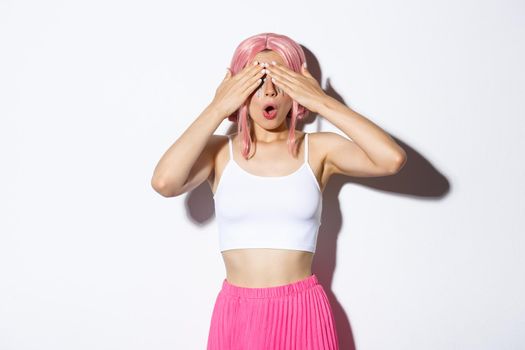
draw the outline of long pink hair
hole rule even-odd
[[[230,67],[233,76],[243,69],[259,52],[266,50],[271,50],[277,52],[284,60],[289,68],[296,72],[300,72],[302,64],[306,61],[303,49],[293,40],[287,36],[274,33],[262,33],[250,37],[242,41],[238,46],[234,52]],[[242,141],[241,155],[247,160],[250,150],[252,141],[250,133],[250,123],[248,115],[248,98],[234,113],[228,116],[228,120],[238,123],[237,128]],[[296,121],[303,119],[308,115],[309,111],[293,99],[291,111],[287,116],[290,120],[289,134],[287,142],[289,152],[295,155],[295,131]]]

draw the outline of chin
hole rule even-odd
[[[251,118],[252,122],[256,122],[260,127],[270,130],[272,130],[278,127],[283,123],[284,123],[286,118],[283,118],[278,116],[273,119],[270,120],[261,115],[262,116],[259,116],[255,119]]]

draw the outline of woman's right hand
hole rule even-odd
[[[245,66],[239,73],[232,77],[229,67],[224,79],[216,90],[215,96],[211,104],[212,108],[217,109],[225,118],[229,116],[238,109],[241,105],[248,97],[262,82],[262,78],[266,73],[265,69],[256,61],[254,61],[250,64]]]

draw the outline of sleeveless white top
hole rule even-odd
[[[308,162],[308,134],[305,134],[304,164],[293,173],[283,176],[259,176],[246,171],[233,159],[232,139],[229,134],[229,160],[222,173],[214,198],[215,211],[218,225],[220,251],[244,248],[272,248],[298,250],[315,252],[319,227],[321,223],[322,201],[322,194],[317,180]]]

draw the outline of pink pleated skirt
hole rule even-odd
[[[212,314],[207,345],[207,350],[282,350],[335,350],[339,349],[334,315],[326,294],[316,275],[312,275],[306,278],[289,284],[264,288],[253,288],[236,286],[224,279],[221,289],[217,297]]]

